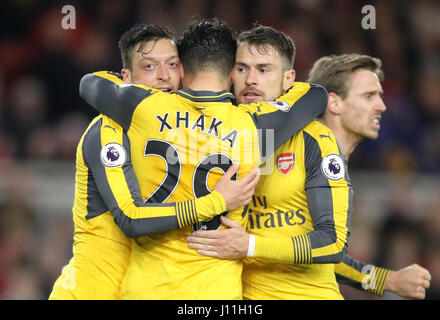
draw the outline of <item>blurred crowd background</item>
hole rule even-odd
[[[307,0],[169,0],[133,1],[119,0],[74,1],[1,0],[0,5],[0,299],[47,299],[54,281],[71,256],[73,229],[71,209],[74,195],[74,161],[76,146],[83,132],[96,113],[79,98],[78,91],[79,79],[86,73],[101,70],[121,70],[121,62],[117,43],[121,34],[137,22],[171,25],[178,33],[192,16],[208,17],[215,16],[227,21],[239,31],[249,29],[255,22],[275,27],[288,33],[294,40],[297,50],[295,65],[298,81],[304,81],[314,61],[323,55],[358,52],[382,58],[386,78],[383,84],[387,112],[383,116],[379,140],[363,142],[352,155],[349,165],[355,192],[349,253],[360,260],[397,270],[416,262],[428,269],[433,277],[426,299],[440,299],[440,2],[436,0],[403,1]],[[367,4],[373,5],[376,11],[376,29],[363,30],[361,8]],[[76,12],[76,30],[66,30],[61,27],[63,5],[72,5]],[[379,299],[371,295],[343,286],[341,290],[347,299]],[[387,292],[381,299],[399,299]]]

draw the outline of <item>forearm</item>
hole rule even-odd
[[[255,236],[255,248],[253,257],[258,258],[263,258],[274,262],[294,264],[308,264],[312,263],[312,257],[309,237],[307,234],[288,238],[271,238],[259,236]]]
[[[120,208],[116,206],[110,210],[115,217],[115,221],[127,237],[134,238],[140,236],[162,233],[178,229],[211,218],[224,212],[226,207],[223,197],[216,190],[211,193],[201,198],[186,201],[160,204],[155,204],[145,203],[138,207],[134,203],[130,202],[127,207]]]
[[[341,262],[346,253],[348,234],[348,230],[345,223],[337,223],[333,220],[322,220],[314,224],[315,230],[305,234],[286,238],[267,238],[259,236],[255,236],[255,257],[263,258],[282,263],[302,264],[323,263],[337,263]],[[340,213],[336,212],[335,214],[341,214],[346,216],[346,213]],[[342,218],[337,221],[344,221]]]
[[[333,202],[326,200],[332,198],[326,193],[330,192],[334,195],[341,193],[347,193],[347,187],[342,188],[313,188],[307,191],[307,195],[310,213],[312,217],[314,230],[304,234],[291,237],[281,238],[268,238],[259,236],[255,236],[255,257],[263,258],[282,263],[304,264],[319,263],[337,263],[341,262],[346,253],[347,242],[349,231],[347,225],[347,220],[350,209],[348,202],[344,205],[333,206]]]
[[[197,220],[196,222],[198,222],[209,219],[226,211],[226,204],[224,199],[219,192],[214,190],[214,191],[207,195],[199,198],[195,199],[196,210]]]
[[[78,161],[87,167],[87,173],[90,177],[86,186],[89,193],[95,191],[104,204],[106,209],[111,212],[117,224],[126,236],[130,238],[157,233],[162,233],[184,227],[212,217],[226,211],[226,205],[222,196],[218,191],[214,191],[203,197],[180,202],[164,203],[147,203],[142,200],[138,179],[131,163],[130,143],[127,137],[123,134],[122,129],[106,117],[102,117],[89,128],[82,141],[78,151]],[[107,157],[109,153],[116,159],[111,166]],[[101,211],[86,215],[88,220],[93,218]],[[93,209],[95,205],[91,201],[88,206]],[[101,157],[102,153],[104,157],[104,162]],[[109,149],[113,150],[112,154]]]
[[[345,248],[342,248],[336,252],[331,254],[325,253],[319,248],[313,248],[311,238],[312,232],[307,234],[286,238],[272,238],[257,236],[255,236],[255,242],[254,257],[259,258],[263,258],[274,262],[294,264],[330,263],[336,263],[340,262],[345,254]]]
[[[346,255],[341,263],[335,265],[335,270],[337,281],[342,284],[348,285],[354,288],[368,292],[379,296],[383,295],[384,290],[390,290],[386,286],[388,278],[390,274],[390,270],[385,268],[381,268],[374,265],[364,263]]]

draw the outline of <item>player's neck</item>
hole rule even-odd
[[[197,91],[201,91],[203,90],[217,92],[230,89],[230,84],[229,80],[223,78],[216,72],[198,72],[197,74],[190,76],[185,77],[183,80],[183,86],[191,89]]]
[[[348,161],[349,157],[360,142],[359,138],[344,130],[340,130],[335,132],[334,133],[338,141],[345,159]]]
[[[334,119],[336,121],[331,121],[331,119],[326,118],[322,118],[318,120],[325,125],[332,131],[336,138],[343,154],[346,160],[348,161],[349,157],[356,147],[362,140],[359,136],[343,128],[343,126]]]

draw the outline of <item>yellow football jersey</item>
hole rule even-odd
[[[232,163],[241,163],[237,176],[242,177],[250,171],[253,166],[261,163],[261,152],[266,153],[266,149],[261,149],[259,129],[276,128],[269,143],[274,150],[324,110],[327,102],[327,93],[322,87],[299,83],[277,102],[260,104],[264,112],[249,112],[232,104],[233,95],[228,92],[194,91],[186,87],[174,94],[166,94],[160,91],[139,85],[122,85],[118,78],[106,71],[85,76],[81,81],[80,94],[88,103],[120,124],[126,131],[130,141],[133,166],[139,181],[141,194],[151,202],[181,201],[207,194]],[[122,297],[128,299],[242,299],[241,276],[242,262],[216,259],[197,254],[196,250],[189,249],[186,240],[193,230],[217,229],[221,227],[219,217],[207,221],[195,223],[191,226],[161,234],[137,237],[132,243],[130,263],[121,288]],[[225,213],[229,218],[245,226],[247,222],[247,207]]]
[[[283,145],[277,149],[272,160],[275,168],[273,174],[261,176],[249,209],[248,232],[256,237],[255,250],[259,249],[259,239],[264,240],[272,239],[277,245],[267,249],[272,251],[274,259],[259,258],[256,251],[255,258],[246,258],[243,270],[243,298],[251,299],[342,299],[334,273],[334,262],[340,260],[345,253],[349,234],[352,194],[351,186],[344,157],[340,151],[334,135],[327,127],[317,121],[313,121]],[[283,250],[289,253],[283,256]]]
[[[49,299],[54,300],[89,299],[120,299],[120,285],[128,265],[130,256],[130,241],[116,224],[108,208],[99,192],[91,169],[86,159],[87,155],[84,152],[83,143],[85,139],[100,142],[100,131],[105,127],[100,125],[105,118],[98,116],[91,123],[78,144],[76,157],[75,195],[73,208],[74,234],[73,257],[63,269],[61,274],[56,281],[51,292]],[[121,143],[122,131],[120,127],[112,123],[117,139],[112,139],[116,143]],[[108,118],[107,122],[112,121]]]
[[[74,233],[73,256],[68,265],[63,268],[62,273],[55,283],[49,299],[120,299],[120,286],[129,262],[131,243],[129,237],[172,230],[188,225],[192,221],[196,221],[222,213],[225,209],[224,200],[218,192],[212,192],[201,198],[177,203],[157,204],[145,203],[141,198],[138,182],[132,167],[129,141],[122,128],[110,118],[100,115],[93,120],[82,137],[77,147],[76,162],[75,196],[73,208]]]

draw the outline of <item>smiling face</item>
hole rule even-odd
[[[374,72],[364,69],[359,69],[352,74],[350,78],[348,91],[345,99],[339,98],[340,109],[339,107],[341,125],[347,133],[356,136],[359,140],[368,139],[375,139],[379,136],[380,122],[382,113],[386,111],[386,107],[382,99],[383,90],[378,77]]]
[[[250,45],[246,41],[238,46],[236,56],[236,62],[234,68],[234,93],[239,103],[245,104],[262,101],[269,101],[277,99],[280,96],[293,84],[295,73],[293,69],[285,70],[283,59],[273,47],[269,45],[262,46]]]
[[[123,81],[127,83],[133,83],[142,84],[153,88],[160,89],[166,92],[170,92],[178,90],[180,85],[181,75],[180,61],[175,43],[172,40],[163,38],[164,39],[152,40],[147,42],[142,45],[141,43],[135,45],[132,49],[132,53],[131,70],[127,69],[122,69]]]

